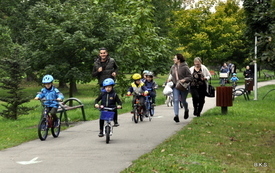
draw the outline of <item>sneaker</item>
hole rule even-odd
[[[175,123],[176,122],[180,122],[179,119],[178,115],[177,114],[174,118]]]
[[[98,135],[99,137],[103,137],[104,135],[103,136],[103,132],[102,129]]]
[[[116,121],[114,124],[114,127],[118,127],[119,125],[118,121],[117,123]]]
[[[157,105],[154,103],[152,103],[153,108],[155,106]]]
[[[189,109],[187,109],[186,111],[185,109],[184,115],[184,119],[188,119],[189,115]]]

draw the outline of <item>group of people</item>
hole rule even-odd
[[[174,63],[170,70],[167,82],[173,82],[172,91],[173,92],[174,118],[174,122],[180,122],[179,117],[179,101],[181,101],[184,108],[184,119],[189,119],[189,111],[188,104],[186,100],[188,93],[190,92],[192,96],[193,107],[194,109],[193,115],[199,117],[204,106],[205,101],[205,97],[207,93],[208,80],[212,77],[207,67],[202,64],[202,60],[198,57],[194,58],[194,65],[190,69],[183,54],[176,54],[173,59]],[[114,107],[121,108],[122,102],[114,90],[115,82],[115,78],[117,74],[118,66],[113,58],[110,57],[106,48],[101,48],[99,51],[99,57],[95,60],[92,74],[96,77],[101,88],[101,91],[99,95],[95,100],[94,107],[99,108],[101,104],[105,107]],[[136,73],[131,76],[133,81],[127,91],[128,95],[132,94],[133,96],[132,106],[134,107],[135,97],[140,97],[139,100],[144,102],[144,98],[139,93],[150,95],[153,107],[155,103],[157,83],[154,80],[154,73],[145,69],[142,74]],[[46,75],[42,80],[42,82],[45,86],[35,98],[36,99],[44,98],[54,100],[53,102],[49,102],[50,112],[53,116],[54,120],[58,122],[56,114],[58,106],[58,100],[64,99],[63,94],[58,89],[53,86],[53,77],[50,75]],[[184,91],[180,90],[175,87],[178,81],[189,84],[189,88]],[[103,137],[103,128],[104,122],[103,120],[99,120],[99,137]],[[119,126],[117,114],[115,109],[114,120],[114,126]]]
[[[176,54],[173,59],[174,63],[170,70],[169,76],[167,82],[173,82],[172,90],[173,94],[173,102],[174,108],[173,106],[175,116],[174,117],[174,122],[180,122],[179,117],[179,101],[181,101],[183,105],[184,109],[184,119],[189,119],[189,111],[188,104],[186,100],[190,88],[190,92],[192,96],[193,107],[194,109],[193,115],[199,117],[203,108],[205,102],[205,98],[207,91],[208,80],[212,77],[207,67],[202,64],[202,60],[198,57],[194,58],[194,65],[189,68],[185,58],[182,54]],[[186,83],[190,86],[185,90],[180,90],[175,87],[178,82]]]

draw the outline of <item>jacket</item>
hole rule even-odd
[[[58,100],[57,102],[56,99],[58,98],[62,100],[64,99],[64,97],[62,93],[56,88],[53,85],[50,89],[44,88],[40,89],[42,90],[35,96],[41,99],[45,98],[47,100],[44,103],[45,106],[50,107],[58,108],[59,106]]]
[[[176,82],[177,84],[176,73],[176,68],[178,72],[178,78],[179,80],[184,79],[186,83],[191,82],[192,78],[191,73],[189,69],[189,68],[185,62],[181,62],[183,63],[180,63],[179,67],[177,67],[177,64],[175,64],[171,67],[170,71],[171,77],[172,75],[172,79],[171,79],[175,86]]]
[[[118,67],[114,59],[109,57],[106,58],[108,59],[104,62],[101,62],[99,57],[94,63],[94,65],[92,74],[95,78],[96,76],[98,80],[98,82],[101,86],[103,82],[106,78],[110,78],[114,79],[114,77],[112,75],[113,72],[116,72],[117,74]],[[99,67],[101,67],[103,68],[102,72],[99,72],[97,71]]]
[[[146,91],[147,91],[147,87],[145,86],[143,82],[142,82],[138,85],[135,84],[135,82],[132,82],[131,85],[131,87],[129,87],[128,92],[134,93],[134,95],[138,95]]]
[[[103,107],[108,107],[113,108],[117,106],[118,105],[122,105],[122,103],[119,97],[115,92],[113,89],[111,92],[102,92],[95,100],[95,104],[98,104],[101,100],[101,105],[105,106]]]

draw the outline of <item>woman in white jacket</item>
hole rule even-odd
[[[190,69],[190,71],[192,75],[192,81],[190,85],[190,92],[192,96],[194,111],[193,115],[199,117],[203,108],[205,102],[205,98],[208,86],[208,82],[207,82],[211,77],[211,75],[207,67],[202,64],[201,58],[197,57],[195,58],[194,59],[194,67],[193,65]]]

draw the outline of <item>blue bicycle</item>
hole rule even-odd
[[[152,101],[150,95],[146,95],[145,98],[146,111],[146,115],[149,119],[150,122],[152,118],[152,117],[154,114],[154,106],[152,105]]]

